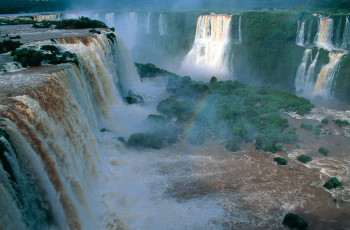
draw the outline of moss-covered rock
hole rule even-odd
[[[312,159],[312,158],[308,156],[303,154],[304,155],[300,155],[297,159],[299,161],[305,164],[313,160]]]
[[[328,156],[329,150],[324,147],[320,147],[318,150],[319,153],[325,156]]]
[[[286,159],[285,158],[277,157],[273,159],[275,160],[274,161],[279,165],[286,165],[287,163]]]
[[[292,213],[288,213],[284,218],[284,219],[282,223],[287,227],[293,229],[302,230],[306,230],[308,227],[308,223],[306,221],[296,214]]]
[[[12,51],[16,49],[22,45],[23,44],[18,41],[6,40],[6,39],[1,42],[0,43],[0,53],[6,53]]]
[[[329,190],[334,189],[340,186],[342,186],[342,184],[343,183],[339,182],[339,180],[335,177],[332,178],[323,186]]]

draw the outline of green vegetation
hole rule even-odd
[[[45,61],[50,64],[73,63],[77,64],[78,66],[78,60],[75,54],[73,54],[67,51],[63,52],[60,52],[58,48],[56,46],[50,45],[42,45],[41,50],[37,50],[29,47],[27,48],[23,48],[11,51],[11,55],[13,56],[13,60],[16,61],[20,62],[23,67],[32,66],[37,66],[41,65],[42,62]]]
[[[300,127],[306,130],[312,130],[313,128],[313,126],[309,124],[302,123],[301,125],[300,123]]]
[[[131,95],[127,96],[123,98],[126,103],[129,104],[134,104],[143,103],[144,101],[143,97],[138,95]]]
[[[253,12],[246,12],[242,14],[242,26],[241,31],[244,36],[241,44],[236,44],[234,38],[231,44],[229,55],[233,57],[230,64],[234,70],[234,76],[243,76],[242,80],[253,83],[258,79],[265,84],[270,85],[279,89],[293,90],[295,77],[298,67],[303,56],[304,48],[295,45],[295,40],[298,22],[299,19],[305,15],[300,11],[255,11]],[[232,32],[231,36],[237,36],[237,29],[238,17],[234,17],[232,21]]]
[[[23,44],[18,41],[6,40],[2,40],[4,41],[0,42],[0,53],[6,53],[12,51],[16,49],[22,45]]]
[[[319,153],[325,156],[328,156],[329,150],[323,147],[320,147],[318,150]]]
[[[330,122],[329,121],[327,118],[323,118],[325,119],[322,119],[321,123],[325,125],[326,125]]]
[[[147,64],[135,63],[135,65],[139,74],[141,78],[154,78],[160,76],[176,76],[176,75],[163,69],[157,68],[154,64],[148,63]]]
[[[279,165],[286,165],[287,163],[286,159],[285,158],[277,157],[273,159],[275,160],[274,161]]]
[[[303,219],[296,214],[292,213],[288,213],[284,218],[283,222],[281,223],[287,227],[292,229],[305,230],[308,228],[308,223]]]
[[[228,151],[235,152],[239,151],[240,149],[239,145],[235,142],[237,141],[231,140],[227,142],[225,146],[225,147]]]
[[[188,135],[188,142],[196,144],[201,144],[207,137],[226,139],[226,148],[230,151],[238,151],[241,142],[246,142],[255,143],[257,149],[271,152],[282,151],[282,146],[278,143],[292,144],[297,141],[295,129],[289,129],[289,124],[287,119],[282,119],[278,113],[281,109],[292,111],[304,114],[310,111],[313,105],[305,99],[290,94],[264,87],[250,86],[237,81],[215,81],[215,77],[210,83],[205,83],[191,80],[188,76],[182,78],[174,76],[169,78],[167,89],[171,96],[158,104],[157,110],[166,116],[168,120],[176,118],[180,129],[185,129],[187,125],[191,124],[192,130]]]
[[[299,161],[305,164],[313,160],[312,159],[312,158],[308,156],[303,154],[303,155],[300,156],[296,159]]]
[[[93,29],[90,29],[89,32],[92,33],[101,34],[101,32],[97,30]]]
[[[339,180],[335,177],[332,178],[323,186],[329,190],[334,189],[340,186],[342,186],[342,184],[343,183],[339,182]]]
[[[316,135],[320,135],[321,133],[321,128],[317,127],[315,128],[313,133]]]
[[[105,23],[102,22],[97,20],[93,20],[87,17],[82,17],[79,17],[79,19],[65,19],[61,21],[57,21],[52,23],[55,24],[57,29],[77,29],[96,28],[108,28]]]
[[[333,120],[333,122],[337,124],[337,125],[341,127],[345,126],[350,125],[350,123],[346,120],[336,119],[338,120]]]

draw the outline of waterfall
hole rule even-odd
[[[306,49],[304,53],[304,56],[302,62],[299,66],[297,72],[295,83],[296,90],[299,91],[305,88],[306,84],[306,80],[307,78],[306,74],[307,66],[312,57],[312,49]]]
[[[300,46],[304,46],[304,42],[305,30],[305,21],[304,21],[300,23],[300,21],[298,21],[297,35],[296,40],[296,44]]]
[[[350,26],[349,17],[346,17],[346,21],[344,30],[343,39],[342,48],[345,49],[346,49],[348,44],[350,44]]]
[[[159,17],[159,35],[162,36],[166,34],[166,21],[165,16],[162,12]]]
[[[242,16],[240,16],[239,19],[239,25],[238,29],[239,35],[239,44],[243,43],[242,42],[242,35],[241,31],[242,21]]]
[[[320,95],[329,96],[331,92],[332,88],[333,80],[337,71],[340,62],[345,53],[341,52],[330,52],[329,55],[330,60],[328,64],[322,67],[321,71],[318,76],[317,81],[315,85],[314,92],[316,95]]]
[[[147,14],[146,23],[146,32],[147,34],[151,34],[151,13],[149,13]]]
[[[88,37],[73,37],[56,39],[57,46],[64,50],[76,53],[79,63],[79,67],[74,64],[63,64],[55,66],[43,66],[35,71],[29,69],[18,72],[1,74],[0,83],[1,87],[0,96],[0,208],[2,214],[0,218],[0,226],[6,226],[10,229],[97,229],[97,217],[94,212],[93,185],[98,177],[98,168],[100,161],[95,135],[102,126],[99,122],[109,115],[110,106],[115,103],[122,103],[120,97],[124,94],[137,89],[140,80],[129,54],[122,40],[117,36],[113,39],[105,33]]]
[[[0,202],[12,203],[14,210],[9,210],[10,215],[20,214],[22,218],[14,219],[14,223],[23,220],[21,224],[30,229],[47,229],[51,226],[61,229],[93,229],[95,216],[92,211],[92,205],[89,201],[89,188],[93,179],[97,177],[97,169],[98,157],[96,143],[92,130],[77,99],[73,93],[74,88],[67,88],[65,83],[70,77],[69,72],[64,70],[64,66],[57,70],[61,74],[56,74],[56,70],[38,74],[29,72],[22,75],[14,75],[10,78],[1,79],[2,91],[0,97],[0,115],[1,119],[0,126],[8,133],[7,143],[2,136],[2,146],[5,142],[4,153],[6,160],[2,159],[2,171],[7,171],[7,179],[12,181],[11,187],[2,192],[1,197],[11,198]],[[4,163],[11,166],[4,168]],[[81,87],[80,83],[75,88]],[[3,197],[3,192],[8,195]],[[6,97],[9,93],[12,97]],[[6,177],[1,178],[6,181]]]
[[[207,69],[209,70],[204,72],[207,74],[217,74],[223,76],[228,74],[227,51],[227,47],[230,41],[230,24],[232,15],[203,15],[198,18],[197,24],[197,28],[194,43],[192,48],[186,56],[182,64],[182,69],[197,67],[201,69]]]
[[[114,24],[114,13],[108,13],[105,15],[105,19],[108,26],[112,27]]]
[[[108,111],[108,105],[113,104],[120,104],[121,100],[120,96],[129,96],[130,91],[132,93],[136,93],[140,83],[140,79],[138,75],[129,53],[124,43],[118,35],[115,35],[115,40],[111,41],[103,34],[93,37],[69,38],[57,39],[63,49],[73,51],[78,57],[84,74],[89,76],[89,80],[93,85],[94,98],[97,100],[95,104],[102,106],[103,115],[106,115],[106,111]],[[118,92],[118,87],[121,92],[121,95]]]
[[[332,42],[333,30],[333,19],[329,18],[320,18],[319,28],[318,30],[317,39],[317,43],[319,47],[322,47],[327,49],[331,49],[333,46]]]
[[[307,40],[306,44],[310,46],[311,44],[311,36],[313,25],[313,20],[310,20],[308,32]]]
[[[46,14],[42,15],[35,15],[33,16],[34,20],[38,22],[47,21],[56,21],[61,20],[61,15],[59,14]]]

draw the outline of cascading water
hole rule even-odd
[[[242,16],[240,16],[239,19],[239,25],[238,29],[239,37],[239,44],[243,43],[242,42],[242,34],[241,30],[242,22]]]
[[[105,19],[108,26],[113,26],[114,24],[114,13],[108,13],[105,15]]]
[[[331,94],[333,80],[334,78],[340,62],[345,53],[341,52],[330,52],[329,55],[330,60],[329,63],[322,68],[321,71],[318,76],[317,81],[315,85],[314,93],[317,95],[321,95],[328,96]]]
[[[160,36],[164,36],[166,33],[166,19],[164,14],[162,12],[159,17],[159,34]]]
[[[306,49],[304,53],[304,56],[302,62],[299,66],[297,72],[295,83],[296,90],[299,91],[305,88],[306,84],[305,83],[307,78],[306,75],[307,66],[310,61],[312,57],[312,49]]]
[[[297,31],[296,44],[300,46],[304,46],[305,29],[305,21],[302,21],[301,24],[299,20],[298,23],[298,27]]]
[[[317,45],[326,49],[331,49],[333,46],[332,42],[333,32],[333,23],[334,25],[333,19],[329,18],[320,18],[318,34],[317,35]]]
[[[56,21],[61,20],[61,17],[63,17],[59,14],[46,14],[44,15],[35,15],[33,16],[34,20],[38,22],[47,21]]]
[[[107,38],[105,34],[91,37],[63,38],[55,40],[60,48],[76,53],[80,68],[73,64],[65,64],[57,66],[41,67],[40,74],[29,69],[21,71],[18,75],[14,73],[5,73],[0,79],[1,88],[0,99],[0,207],[2,214],[0,221],[0,226],[6,226],[11,229],[96,229],[97,220],[98,216],[93,212],[94,202],[92,198],[92,183],[98,176],[98,167],[100,160],[95,135],[101,125],[99,120],[109,113],[110,106],[120,102],[123,92],[129,93],[140,81],[129,55],[121,39],[117,36],[115,39]],[[4,206],[8,210],[1,210]],[[121,89],[121,95],[117,92]]]
[[[146,23],[146,32],[147,34],[151,34],[151,13],[149,13],[147,14]]]
[[[312,20],[314,19],[310,20],[308,31],[308,34],[306,44],[307,45],[309,46],[312,45],[311,36],[313,26],[314,20]]]
[[[344,30],[343,39],[342,48],[344,49],[348,48],[347,47],[350,43],[350,26],[349,17],[346,17],[345,29]]]
[[[192,48],[186,56],[182,64],[182,69],[186,69],[196,67],[200,70],[205,70],[205,75],[210,75],[215,74],[220,76],[224,76],[228,74],[227,51],[227,47],[230,41],[230,26],[232,15],[203,15],[199,17],[197,23],[197,27],[194,44],[193,44]]]

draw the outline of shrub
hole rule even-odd
[[[342,184],[343,183],[339,182],[339,180],[335,177],[332,178],[323,186],[329,190],[334,189],[340,186],[342,186]]]
[[[240,149],[239,145],[233,140],[231,140],[227,142],[225,146],[225,147],[228,151],[235,152],[239,151]]]
[[[14,56],[14,61],[16,61],[20,62],[23,67],[32,66],[39,66],[44,59],[44,56],[42,52],[29,48],[23,48],[21,49],[12,51],[10,55]]]
[[[302,123],[300,126],[302,128],[306,130],[312,130],[313,128],[313,126],[309,124]]]
[[[316,129],[315,127],[314,134],[316,135],[320,135],[321,134],[321,130],[318,126]]]
[[[311,161],[312,159],[312,158],[308,156],[303,154],[304,155],[300,155],[297,159],[299,161],[305,164]]]
[[[279,165],[286,165],[287,163],[286,159],[285,158],[277,157],[278,158],[274,158],[274,161]]]
[[[16,49],[22,45],[23,44],[18,41],[7,40],[9,39],[5,40],[4,39],[1,43],[0,41],[0,53],[6,53],[12,51]]]
[[[96,28],[106,28],[107,30],[108,26],[106,24],[102,22],[97,20],[93,20],[87,17],[79,17],[79,19],[66,19],[61,21],[53,22],[56,26],[57,29],[77,29]]]
[[[333,120],[333,122],[334,122],[341,127],[346,126],[350,124],[347,120],[343,120],[337,119],[338,120]]]
[[[41,50],[46,51],[50,51],[52,53],[57,53],[55,54],[59,53],[59,48],[53,45],[43,45],[41,48]]]
[[[218,81],[216,77],[214,76],[210,79],[210,83],[216,83]]]
[[[319,153],[325,156],[328,156],[329,150],[323,147],[320,147],[318,150]]]
[[[326,125],[327,124],[329,123],[329,120],[325,118],[323,119],[322,119],[321,123]]]
[[[296,214],[292,213],[288,213],[284,218],[283,222],[282,223],[289,228],[293,229],[304,230],[308,228],[308,223],[303,219]]]

